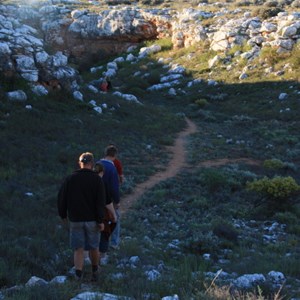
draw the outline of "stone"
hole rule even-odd
[[[278,97],[279,100],[285,100],[288,96],[288,94],[286,93],[280,93],[280,95]]]
[[[114,92],[113,94],[122,98],[128,101],[133,102],[140,104],[141,104],[140,100],[139,102],[136,96],[129,94],[123,94],[119,92]]]
[[[273,283],[280,284],[284,283],[284,282],[286,279],[283,273],[281,272],[274,271],[270,271],[268,274],[268,279],[272,281]]]
[[[12,52],[10,49],[8,44],[3,42],[0,42],[0,55],[10,55]]]
[[[21,90],[15,90],[17,91],[8,92],[7,94],[7,98],[12,101],[18,101],[22,102],[27,100],[27,96],[25,92]]]
[[[151,271],[146,271],[145,274],[146,275],[148,280],[151,281],[155,281],[159,279],[161,275],[159,271],[155,270],[149,270]]]
[[[67,282],[68,281],[68,277],[66,276],[56,276],[48,283],[53,284],[63,284]]]
[[[260,274],[246,274],[239,277],[233,282],[235,286],[239,287],[240,288],[249,288],[254,287],[266,281],[266,279],[264,275]]]
[[[83,94],[81,92],[77,91],[76,90],[73,94],[74,99],[76,100],[83,101]]]
[[[43,86],[41,85],[36,85],[31,88],[33,89],[31,89],[33,93],[39,96],[44,96],[48,94],[49,93],[47,89]]]
[[[98,106],[94,107],[93,110],[95,110],[97,113],[102,114],[102,108]]]
[[[32,276],[25,285],[26,286],[44,286],[48,284],[49,283],[45,280],[36,276]]]

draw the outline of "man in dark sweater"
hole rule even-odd
[[[93,170],[94,162],[94,158],[92,153],[87,152],[80,155],[79,160],[79,164],[80,168],[67,177],[59,190],[57,203],[58,207],[58,214],[65,223],[68,217],[70,224],[70,242],[71,246],[74,250],[74,255],[75,275],[77,279],[81,279],[84,262],[84,248],[89,246],[90,252],[90,256],[92,264],[92,280],[97,280],[98,274],[99,252],[98,248],[100,239],[100,233],[104,228],[103,220],[106,201],[105,190],[102,179]]]

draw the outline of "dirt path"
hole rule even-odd
[[[180,132],[173,146],[168,147],[168,149],[171,153],[173,157],[172,158],[167,166],[165,171],[159,172],[153,175],[146,181],[140,184],[135,187],[134,192],[122,198],[121,212],[126,212],[137,199],[147,190],[151,188],[161,181],[163,181],[169,178],[174,177],[185,164],[185,155],[186,137],[193,133],[197,130],[196,126],[193,122],[186,118],[187,126],[182,132]]]
[[[209,167],[216,167],[224,165],[231,163],[244,163],[250,165],[258,166],[262,164],[260,163],[262,162],[251,159],[245,158],[241,158],[233,159],[226,158],[222,159],[209,160],[201,162],[196,166]]]
[[[122,213],[125,213],[139,197],[140,197],[149,189],[150,189],[158,183],[167,179],[173,177],[178,173],[180,169],[184,167],[186,163],[186,137],[196,132],[197,128],[195,124],[190,120],[186,118],[187,126],[183,131],[179,133],[174,145],[167,148],[171,153],[173,157],[172,158],[167,166],[165,171],[158,172],[150,177],[148,180],[136,186],[133,193],[127,195],[121,200],[122,204],[120,209]],[[252,165],[259,165],[260,162],[245,158],[240,158],[238,159],[222,159],[210,160],[204,161],[199,163],[198,166],[209,167],[215,167],[232,163],[239,163],[241,162]]]

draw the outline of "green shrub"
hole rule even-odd
[[[205,233],[200,232],[196,235],[187,239],[185,243],[186,252],[199,254],[210,253],[215,253],[218,251],[220,242],[219,238],[211,231],[207,231],[209,232],[203,232]]]
[[[140,0],[141,4],[148,5],[157,5],[163,3],[163,1],[161,0],[141,0],[141,2]]]
[[[276,1],[267,1],[265,4],[266,7],[277,7],[278,6],[278,2]]]
[[[150,85],[152,85],[160,83],[160,73],[161,75],[160,71],[156,70],[152,72],[151,73],[149,76],[148,78],[147,76],[147,80]]]
[[[238,190],[241,184],[241,176],[237,175],[235,171],[225,170],[223,169],[210,168],[203,170],[203,172],[199,177],[200,183],[203,188],[206,188],[209,193],[212,193],[216,195],[221,189],[222,191],[222,199],[226,199],[225,195],[226,191],[229,193]]]
[[[202,183],[207,189],[210,193],[217,191],[221,188],[225,186],[227,182],[227,177],[222,171],[214,169],[208,169],[204,171],[202,177]]]
[[[292,223],[296,224],[298,219],[298,218],[294,213],[290,212],[278,212],[274,217],[278,222],[286,224],[292,224]]]
[[[15,177],[17,174],[17,170],[15,169],[11,166],[8,168],[0,168],[0,176],[1,180],[8,180]]]
[[[251,5],[251,1],[245,0],[239,0],[241,1],[237,1],[236,4],[237,7],[246,6],[250,6]]]
[[[213,233],[220,238],[228,240],[228,241],[237,242],[238,234],[238,232],[234,226],[230,223],[225,221],[220,218],[220,219],[217,218],[213,223]]]
[[[261,179],[250,182],[247,183],[247,189],[250,190],[257,192],[264,195],[265,196],[270,199],[282,199],[282,200],[287,198],[296,192],[300,190],[300,187],[296,182],[291,176],[285,177],[277,176],[273,178],[272,179],[265,177]]]
[[[228,49],[227,54],[233,56],[234,56],[236,52],[246,52],[251,50],[251,46],[246,43],[241,43],[243,44],[235,44],[232,48]]]
[[[281,160],[277,159],[268,159],[270,160],[265,160],[263,164],[263,167],[267,169],[281,169],[285,167],[285,165]]]
[[[280,12],[282,12],[282,9],[278,8],[268,8],[260,7],[253,12],[254,15],[259,17],[263,19],[267,19],[276,16]]]
[[[126,91],[130,94],[133,94],[135,96],[139,98],[139,97],[143,97],[143,96],[145,93],[145,91],[139,87],[133,87],[131,88],[130,88]]]
[[[208,103],[209,102],[205,99],[199,99],[195,101],[195,105],[196,104],[201,108],[205,107]]]
[[[5,260],[1,258],[0,263],[0,288],[4,287],[8,285],[7,273],[9,273],[9,269],[8,265],[3,261]]]
[[[161,46],[161,51],[158,53],[162,54],[160,53],[164,51],[168,51],[172,50],[173,46],[173,44],[171,38],[162,38],[153,42],[154,41],[148,41],[144,42],[145,46],[150,46],[154,44],[154,43]]]
[[[159,144],[167,146],[172,146],[173,142],[173,141],[172,137],[168,136],[163,136],[165,135],[161,136],[159,140],[158,139]]]
[[[294,69],[296,69],[300,67],[300,46],[298,42],[294,47],[291,53],[291,55],[289,59],[291,64],[292,64]]]
[[[12,76],[5,76],[2,74],[0,74],[1,90],[9,92],[7,91],[10,91],[20,89],[26,91],[24,92],[28,91],[29,87],[28,86],[28,82],[17,74],[13,74]]]
[[[273,66],[278,63],[281,59],[280,54],[278,54],[276,49],[271,47],[265,47],[261,50],[260,55],[260,57],[264,62],[270,64],[268,65]]]

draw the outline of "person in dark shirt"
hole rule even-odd
[[[112,143],[108,145],[108,148],[114,149],[114,153],[115,151],[113,162],[115,166],[119,177],[119,181],[120,185],[124,183],[124,182],[123,165],[121,161],[117,158],[118,151],[117,147],[113,144]]]
[[[104,184],[101,178],[93,171],[94,161],[93,153],[87,152],[80,155],[79,160],[79,164],[80,168],[67,177],[64,181],[59,191],[57,200],[58,214],[65,223],[68,218],[70,225],[70,244],[74,251],[74,255],[75,275],[76,279],[81,279],[84,261],[84,248],[87,244],[90,250],[92,266],[92,280],[97,280],[98,276],[99,248],[100,233],[104,228],[103,220],[105,211],[106,197]]]
[[[115,209],[117,220],[116,226],[111,234],[111,238],[116,235],[117,239],[117,246],[119,245],[120,237],[120,216],[119,209],[120,203],[119,178],[116,167],[113,162],[114,158],[115,159],[117,148],[114,146],[109,145],[105,150],[105,157],[96,162],[96,164],[99,163],[103,165],[105,170],[103,177],[102,177],[106,187],[108,196],[110,197]],[[103,234],[101,234],[99,249],[101,258],[101,262],[106,255],[108,248],[112,244],[105,238],[103,238]]]

